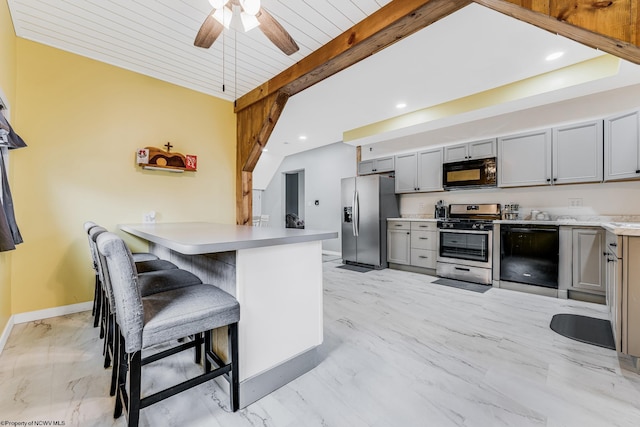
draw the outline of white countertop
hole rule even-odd
[[[125,224],[118,225],[120,229],[130,234],[188,255],[221,252],[306,242],[337,238],[337,232],[315,230],[244,226],[201,222],[186,222],[182,223],[159,223]]]
[[[516,224],[551,225],[564,226],[585,227],[600,227],[617,235],[636,236],[640,236],[640,222],[620,222],[598,221],[586,221],[562,219],[560,220],[529,220],[520,219],[516,220],[495,220],[494,224]],[[402,218],[389,218],[388,221],[412,221],[437,222],[436,218],[418,218],[404,217]]]
[[[437,222],[438,220],[439,219],[431,218],[415,218],[406,217],[402,218],[388,218],[387,221],[406,221],[425,222]]]

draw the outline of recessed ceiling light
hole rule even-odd
[[[268,148],[264,147],[263,149],[262,147],[262,152],[268,152]]]
[[[397,109],[402,109],[406,107],[408,105],[405,103],[399,103],[395,105]]]
[[[546,61],[552,61],[557,59],[563,56],[565,52],[559,51],[551,54],[546,57]]]
[[[303,135],[301,135],[300,137],[299,135],[299,140],[303,141],[306,140],[307,140],[307,136]]]

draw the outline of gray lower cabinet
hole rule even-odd
[[[623,238],[623,266],[622,293],[621,297],[622,319],[621,331],[622,339],[622,352],[636,357],[640,357],[640,264],[636,261],[640,255],[640,237],[629,237]]]
[[[425,222],[411,222],[411,260],[410,264],[414,266],[432,269],[436,269],[437,247],[437,231],[435,223]]]
[[[437,247],[437,230],[435,222],[425,221],[397,221],[393,220],[388,222],[387,232],[388,250],[387,258],[389,263],[431,269],[436,269]]]
[[[388,221],[387,226],[387,259],[389,263],[392,263],[404,265],[409,265],[411,260],[410,250],[411,238],[411,225],[409,221]]]
[[[606,232],[605,239],[605,252],[603,252],[606,264],[605,268],[606,282],[606,303],[609,310],[609,314],[613,332],[615,345],[618,352],[622,351],[621,339],[622,333],[622,309],[621,311],[622,295],[623,265],[622,252],[622,238],[611,232]]]
[[[572,228],[572,261],[573,271],[571,288],[574,290],[602,295],[606,294],[606,285],[605,263],[603,259],[603,254],[605,251],[605,231],[598,227],[592,227],[588,228]]]

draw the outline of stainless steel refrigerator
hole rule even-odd
[[[395,193],[394,178],[378,175],[370,175],[342,179],[341,184],[342,225],[341,229],[343,262],[350,264],[360,264],[370,266],[378,269],[387,267],[387,218],[398,217],[398,199]]]

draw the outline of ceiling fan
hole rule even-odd
[[[259,0],[208,0],[214,9],[206,18],[195,38],[194,45],[203,48],[209,48],[225,28],[234,28],[238,30],[248,31],[258,26],[271,42],[287,55],[297,52],[299,48],[295,41],[279,22],[262,7]]]

